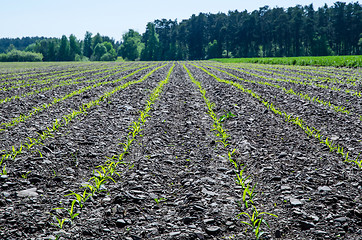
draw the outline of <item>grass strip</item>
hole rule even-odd
[[[362,67],[362,55],[352,55],[350,56],[334,56],[312,57],[286,57],[264,58],[225,58],[211,59],[209,60],[225,63],[248,63],[271,64],[294,65],[308,66],[306,65],[319,66],[324,66],[347,67],[351,67],[355,68],[358,67]]]

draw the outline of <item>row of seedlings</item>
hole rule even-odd
[[[102,66],[97,68],[93,68],[80,71],[78,70],[74,70],[70,72],[63,72],[55,74],[54,72],[50,72],[48,76],[33,78],[28,78],[20,80],[0,82],[0,86],[5,85],[14,85],[7,88],[6,87],[0,88],[0,91],[7,91],[9,90],[22,88],[34,86],[47,84],[51,83],[55,80],[59,80],[65,78],[69,78],[77,75],[81,75],[87,73],[96,73],[104,70],[111,71],[112,69],[116,69],[120,67],[124,67],[128,65],[129,64],[124,64],[120,66],[114,66],[111,68],[106,66],[106,67]]]
[[[187,73],[191,81],[198,87],[201,94],[208,109],[208,114],[213,121],[213,131],[215,131],[215,134],[218,139],[217,142],[221,142],[227,153],[227,157],[234,168],[236,176],[235,180],[237,184],[241,186],[243,194],[242,194],[240,203],[244,204],[239,206],[243,210],[237,217],[242,219],[241,223],[245,224],[249,229],[249,226],[254,234],[255,239],[259,239],[265,233],[264,226],[269,228],[269,224],[265,219],[266,215],[278,218],[275,214],[261,211],[257,201],[254,200],[257,194],[256,187],[257,183],[253,183],[251,176],[247,176],[246,171],[246,167],[245,165],[234,160],[233,155],[237,150],[230,145],[228,141],[229,136],[226,132],[228,131],[223,128],[222,123],[226,118],[231,117],[231,113],[218,117],[214,110],[215,104],[211,102],[207,96],[206,90],[202,86],[200,82],[195,79],[189,69],[183,63],[183,66]],[[246,218],[248,220],[243,220]]]
[[[130,70],[134,70],[136,68],[129,68],[118,71],[99,78],[86,81],[88,83],[98,82],[79,89],[67,94],[62,97],[58,98],[54,98],[52,102],[48,103],[43,103],[41,106],[33,107],[33,109],[27,113],[21,114],[17,117],[12,119],[11,121],[7,122],[0,123],[0,133],[5,130],[18,124],[26,121],[37,114],[65,100],[74,96],[79,95],[85,92],[98,87],[102,86],[116,83],[125,79],[137,72],[138,72],[152,67],[156,65],[152,65],[150,66],[144,67],[123,77],[123,78],[110,81],[101,81],[103,80],[120,73]],[[65,86],[63,85],[57,85],[50,87],[53,89],[56,87]],[[77,84],[84,83],[85,81],[81,82],[75,82],[74,84],[79,83]],[[50,88],[45,89],[47,90]]]
[[[317,75],[322,75],[315,78],[320,78],[320,80],[331,81],[335,81],[345,83],[349,83],[349,82],[353,83],[358,75],[358,71],[346,68],[340,70],[336,68],[320,67],[313,67],[309,66],[309,67],[296,66],[274,65],[240,64],[228,64],[228,66],[243,67],[247,69],[251,69],[256,71],[260,71],[266,73],[271,73],[275,74],[275,72],[280,72],[282,76],[285,75],[286,72],[292,75],[303,76],[309,78],[313,78]],[[339,75],[337,74],[341,74],[340,78],[344,78],[341,80],[335,78]],[[329,77],[322,77],[327,75]],[[316,73],[313,75],[310,73]]]
[[[1,74],[0,75],[0,82],[5,82],[8,80],[10,80],[25,77],[23,76],[30,77],[39,77],[45,75],[63,73],[71,71],[74,71],[72,70],[74,67],[74,70],[80,70],[87,69],[93,67],[94,64],[88,64],[86,65],[80,66],[80,67],[76,65],[71,65],[67,68],[65,68],[61,70],[57,70],[49,72],[42,71],[40,72],[35,72],[35,71],[40,69],[30,70],[22,69],[18,72],[9,72]]]
[[[302,92],[303,91],[296,91],[291,88],[288,89],[283,86],[266,81],[258,81],[247,79],[242,78],[235,75],[231,73],[221,69],[209,66],[207,66],[207,67],[218,71],[226,74],[234,78],[245,82],[268,86],[282,90],[285,94],[288,94],[296,96],[304,100],[306,100],[312,102],[316,102],[320,104],[330,108],[336,112],[342,113],[347,115],[351,113],[351,110],[347,110],[345,106],[341,106],[334,104],[329,101],[326,101],[322,99],[318,96],[310,96],[310,94]]]
[[[152,108],[153,105],[159,97],[162,92],[164,85],[168,83],[175,64],[173,64],[169,70],[165,79],[159,82],[156,88],[153,89],[143,110],[140,111],[139,118],[130,125],[128,134],[125,142],[120,143],[118,144],[123,146],[121,153],[109,157],[105,156],[106,160],[104,164],[98,166],[93,170],[92,175],[85,184],[80,187],[83,191],[79,192],[70,190],[70,193],[64,196],[69,196],[73,198],[69,201],[70,205],[69,208],[53,208],[50,214],[54,217],[55,223],[52,224],[60,229],[63,229],[64,223],[68,221],[72,223],[76,217],[80,214],[87,200],[96,194],[102,191],[106,191],[106,184],[110,182],[116,182],[115,179],[121,176],[120,172],[122,168],[129,169],[134,165],[130,162],[126,163],[124,160],[125,155],[129,152],[132,144],[140,134],[142,127],[145,123],[147,118],[150,117],[149,112]],[[148,77],[155,71],[165,66],[164,64],[148,74],[138,81],[140,83]],[[66,216],[53,213],[56,209],[64,210]],[[57,235],[58,240],[62,235]]]
[[[295,80],[290,79],[290,77],[284,78],[280,78],[268,77],[250,72],[242,70],[236,68],[223,66],[223,67],[231,69],[236,71],[243,72],[247,74],[255,77],[264,79],[270,81],[274,81],[290,83],[301,85],[310,86],[319,88],[324,89],[328,89],[334,91],[340,92],[344,92],[349,95],[355,96],[361,98],[362,96],[362,92],[357,89],[358,90],[348,88],[344,88],[333,86],[329,86],[324,84],[316,83],[318,82],[303,81],[299,79]]]
[[[111,90],[104,93],[96,99],[83,104],[79,106],[78,110],[73,110],[71,113],[64,115],[59,119],[55,119],[51,125],[46,128],[42,133],[38,133],[38,136],[34,138],[29,137],[25,139],[21,142],[10,147],[10,150],[1,150],[0,163],[0,167],[6,171],[6,167],[5,162],[10,159],[14,160],[18,156],[22,155],[26,152],[38,152],[41,157],[42,155],[39,149],[34,149],[34,147],[41,145],[46,138],[54,137],[54,133],[59,131],[62,128],[68,125],[72,121],[83,116],[87,115],[89,109],[90,109],[104,101],[115,93],[126,88],[130,85],[136,84],[141,82],[144,80],[154,72],[168,64],[165,64],[156,68],[155,68],[148,73],[142,78],[138,80],[133,80],[117,86]],[[115,83],[126,79],[143,70],[144,69],[139,69],[118,80],[115,80]]]
[[[144,65],[137,66],[139,65],[133,66],[133,65],[128,67],[122,68],[115,71],[113,70],[107,70],[93,74],[92,73],[92,77],[99,75],[104,74],[111,72],[113,72],[103,77],[84,81],[81,80],[90,77],[88,76],[82,76],[72,79],[68,81],[62,81],[59,83],[46,87],[35,90],[24,92],[26,93],[11,96],[1,99],[0,100],[0,104],[6,103],[14,100],[23,98],[34,95],[35,94],[44,92],[49,91],[55,89],[59,87],[74,85],[77,85],[85,83],[92,83],[97,82],[120,73],[130,70],[132,70],[136,69],[140,67],[147,66],[145,63]]]
[[[320,130],[317,129],[307,123],[301,118],[287,113],[276,106],[270,101],[264,100],[266,99],[254,92],[250,89],[245,88],[242,84],[238,83],[228,80],[222,79],[218,77],[212,73],[201,67],[193,64],[195,67],[200,69],[218,81],[224,83],[231,85],[235,87],[244,92],[249,94],[263,104],[266,108],[270,110],[277,115],[282,116],[286,122],[295,124],[303,130],[308,136],[313,137],[318,140],[319,143],[323,144],[328,147],[331,152],[335,152],[341,156],[344,161],[350,163],[355,164],[358,168],[362,169],[362,160],[359,159],[359,153],[357,156],[351,157],[349,151],[345,151],[345,147],[339,144],[336,144],[330,137],[322,135]]]

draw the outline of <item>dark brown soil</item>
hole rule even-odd
[[[260,239],[362,239],[362,187],[361,170],[349,163],[298,128],[272,112],[256,99],[232,86],[217,81],[201,70],[187,63],[187,67],[206,91],[206,97],[215,104],[214,110],[218,117],[230,112],[235,116],[225,120],[222,125],[230,136],[228,146],[224,148],[213,130],[213,123],[199,88],[192,82],[181,63],[177,63],[159,98],[152,107],[142,131],[136,138],[124,160],[128,165],[119,166],[120,176],[104,185],[102,190],[89,198],[81,210],[77,204],[74,211],[80,214],[71,222],[66,211],[54,208],[70,208],[73,198],[65,195],[73,191],[82,193],[81,187],[92,175],[97,166],[105,163],[107,158],[121,152],[132,122],[137,121],[153,89],[165,78],[173,63],[169,63],[142,82],[127,87],[88,111],[88,114],[75,119],[37,147],[5,162],[8,174],[0,176],[0,239],[54,239],[58,236],[62,239],[255,239],[254,234],[241,221],[247,220],[243,215],[238,219],[238,214],[246,210],[242,204],[242,187],[236,184],[234,167],[228,160],[228,152],[236,149],[235,159],[245,167],[245,173],[256,186],[257,195],[254,201],[259,210],[275,214],[279,217],[265,216],[270,228],[263,227],[265,233]],[[345,115],[284,93],[280,90],[263,85],[241,83],[285,111],[298,115],[311,125],[321,129],[326,136],[336,136],[337,142],[350,149],[354,156],[362,151],[359,98],[338,92],[285,84],[286,89],[291,87],[314,95],[319,94],[335,104],[345,103],[354,110],[354,114]],[[58,104],[20,124],[0,133],[0,150],[10,151],[12,147],[46,129],[53,121],[84,103],[95,99],[118,85],[141,78],[157,66],[139,72],[119,83],[90,90]],[[0,122],[4,122],[36,106],[85,86],[85,85],[57,88],[52,91],[0,105]],[[241,82],[225,74],[212,69],[207,70],[221,78]],[[67,219],[62,229],[53,225],[57,222],[53,215]],[[259,80],[254,76],[248,76],[236,71],[224,68],[224,70],[244,78]],[[126,76],[131,70],[104,80],[109,81]],[[61,69],[77,72],[77,67],[67,66]],[[28,190],[34,196],[23,196],[21,190]],[[339,76],[344,74],[338,69]]]

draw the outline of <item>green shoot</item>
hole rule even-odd
[[[246,188],[245,183],[246,185],[246,181],[250,176],[250,175],[246,177],[243,177],[243,173],[245,169],[245,166],[241,171],[240,169],[240,173],[237,173],[236,171],[236,177],[237,175],[236,182],[237,184],[243,187],[244,190]]]
[[[220,122],[223,122],[228,119],[232,117],[233,117],[237,116],[235,115],[230,112],[229,112],[226,114],[221,116],[219,119]]]
[[[161,198],[157,199],[159,198],[154,198],[155,202],[158,204],[161,202],[166,201],[166,199],[165,198]]]
[[[21,175],[22,178],[27,179],[28,174],[32,172],[30,171],[27,172]]]
[[[74,206],[77,201],[75,198],[72,202],[71,207],[70,209],[66,209],[68,212],[71,218],[71,220],[75,220],[73,219],[79,215],[79,213],[74,213],[74,208],[75,210]]]
[[[4,163],[2,171],[1,170],[0,175],[7,175],[6,166]]]
[[[55,226],[61,229],[63,229],[64,224],[66,220],[69,220],[66,218],[59,218],[55,215],[51,213],[48,214],[50,214],[55,218],[53,219],[57,220],[57,223],[51,223],[51,225]]]
[[[245,205],[246,208],[249,208],[249,204],[250,202],[253,206],[254,204],[253,199],[256,195],[256,193],[254,193],[254,192],[256,185],[256,183],[252,188],[251,190],[249,184],[246,185],[248,186],[244,189],[243,196],[243,201]],[[248,199],[246,198],[248,195]]]
[[[87,200],[91,195],[91,193],[89,193],[88,194],[87,189],[85,189],[82,195],[79,194],[72,191],[70,192],[73,192],[64,196],[69,196],[73,195],[77,198],[76,199],[72,201],[77,201],[77,204],[78,202],[80,208],[83,208],[85,203]]]
[[[278,218],[278,216],[274,214],[266,212],[258,212],[258,211],[254,205],[251,206],[253,206],[253,210],[252,214],[246,213],[248,212],[243,212],[238,215],[238,219],[239,218],[243,215],[247,216],[249,221],[250,222],[241,221],[241,223],[245,224],[251,227],[252,228],[255,235],[256,239],[260,239],[260,237],[265,233],[260,229],[262,225],[260,224],[264,223],[268,228],[270,228],[269,224],[264,220],[264,215],[269,215]]]

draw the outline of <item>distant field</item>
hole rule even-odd
[[[356,67],[362,67],[362,55],[356,55],[352,56],[333,56],[311,57],[291,57],[269,58],[230,58],[224,59],[226,58],[211,59],[212,61],[216,61],[224,63],[248,63],[271,64],[295,65],[300,65],[304,66],[308,65],[321,66]]]

